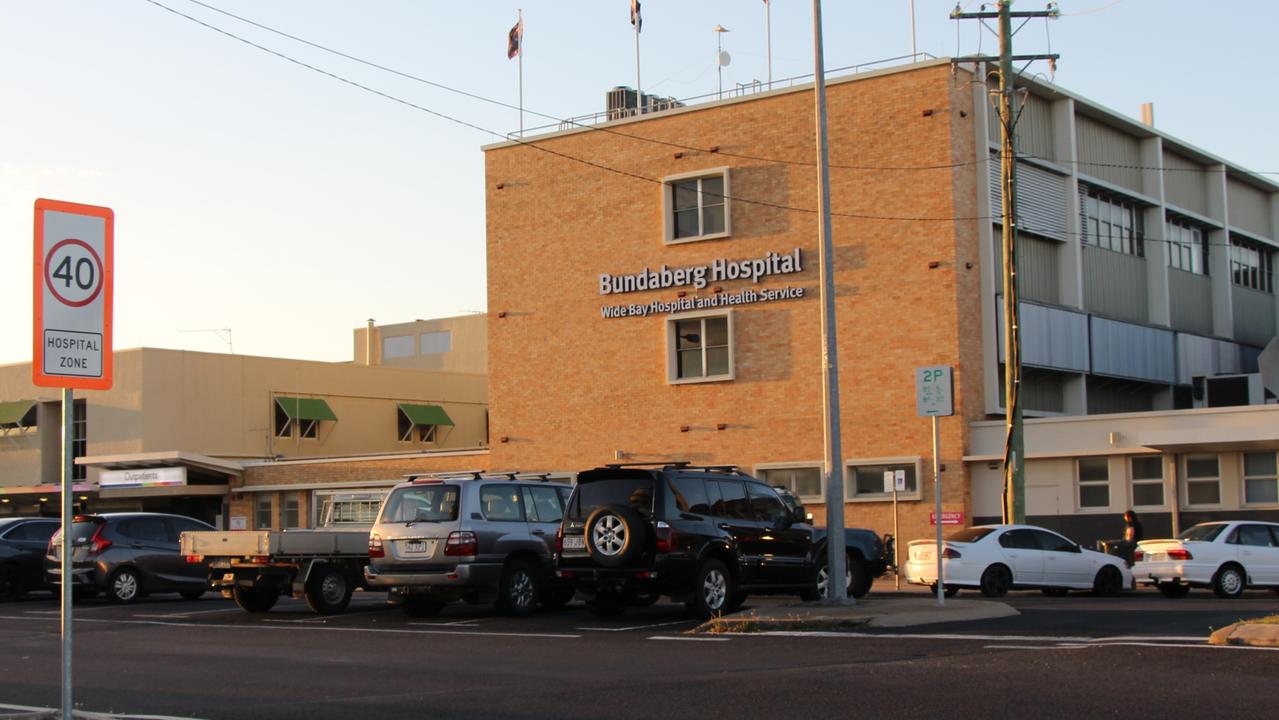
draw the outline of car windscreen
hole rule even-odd
[[[569,509],[572,518],[580,520],[587,518],[593,512],[600,507],[608,505],[622,505],[631,507],[647,517],[652,517],[654,482],[649,476],[629,477],[609,478],[579,483],[576,496]]]
[[[386,499],[381,518],[382,522],[442,522],[458,520],[460,489],[458,485],[446,484],[427,484],[400,488],[391,492]]]
[[[1185,541],[1196,541],[1209,542],[1214,540],[1227,526],[1224,524],[1200,524],[1192,527],[1182,532],[1178,539]]]
[[[995,531],[993,528],[985,527],[974,527],[965,529],[955,532],[946,538],[946,541],[971,543],[976,542]]]

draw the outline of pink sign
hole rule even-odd
[[[942,525],[962,525],[964,521],[964,514],[961,512],[942,512]],[[936,512],[930,512],[930,525],[936,525]]]

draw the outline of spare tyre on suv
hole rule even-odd
[[[790,592],[807,596],[817,585],[817,560],[824,555],[824,535],[807,523],[803,508],[789,509],[774,489],[731,466],[655,465],[609,465],[580,473],[557,536],[558,575],[572,582],[595,614],[613,615],[662,595],[684,603],[691,614],[705,618],[737,610],[750,592]]]

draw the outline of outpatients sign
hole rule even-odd
[[[109,389],[112,383],[113,211],[107,208],[38,198],[35,204],[34,233],[34,324],[33,383],[39,386],[90,389]]]

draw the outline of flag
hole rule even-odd
[[[637,34],[642,30],[642,21],[640,4],[639,0],[631,0],[630,19],[631,24],[635,27]]]
[[[508,33],[508,59],[513,59],[520,53],[522,41],[522,19],[521,17]]]

